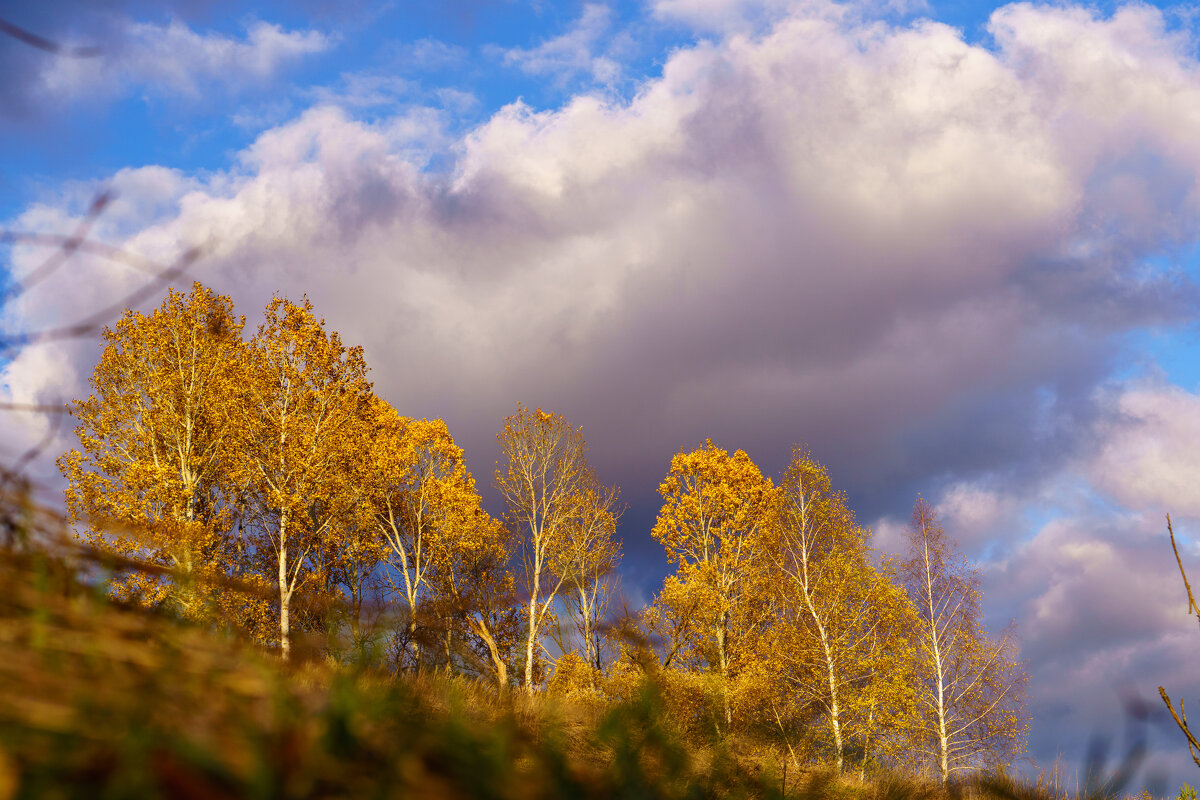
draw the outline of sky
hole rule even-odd
[[[1164,792],[1198,776],[1180,736],[1160,709],[1158,685],[1183,698],[1200,698],[1200,679],[1190,667],[1200,645],[1167,538],[1164,515],[1171,512],[1186,560],[1200,576],[1200,283],[1200,19],[1190,5],[977,3],[966,0],[622,0],[586,3],[539,0],[451,0],[135,3],[0,0],[0,19],[60,46],[58,54],[0,35],[0,227],[28,232],[70,234],[102,191],[114,197],[90,230],[96,239],[161,265],[202,247],[187,275],[232,296],[252,332],[272,294],[308,295],[331,329],[365,348],[377,391],[404,415],[445,418],[494,510],[495,434],[519,402],[559,412],[582,428],[598,475],[623,490],[624,591],[635,605],[652,598],[668,566],[649,535],[671,454],[711,439],[778,476],[798,443],[812,447],[884,552],[896,552],[918,493],[935,505],[949,533],[982,571],[984,616],[994,631],[1015,620],[1029,677],[1031,776],[1060,758],[1068,777],[1081,772],[1089,741],[1106,736],[1115,751],[1146,735],[1151,752],[1137,778]],[[0,320],[6,334],[72,323],[147,283],[131,265],[82,253],[29,292],[10,294]],[[0,376],[0,400],[56,404],[87,394],[99,340],[88,336],[6,351]],[[59,488],[52,457],[74,443],[55,416],[10,413],[0,418],[7,457],[48,436],[51,444],[28,469],[50,498]],[[47,258],[37,246],[0,247],[0,268],[17,283]]]

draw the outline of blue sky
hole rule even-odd
[[[118,196],[96,226],[97,238],[165,263],[191,244],[208,248],[192,274],[233,297],[250,324],[272,293],[309,294],[332,327],[365,346],[378,391],[405,415],[445,417],[483,486],[495,460],[495,431],[518,402],[555,409],[583,427],[602,478],[620,484],[631,509],[624,522],[626,592],[637,602],[653,595],[667,566],[648,534],[669,455],[708,436],[778,474],[795,442],[809,443],[885,550],[896,548],[917,492],[931,500],[964,550],[982,566],[989,623],[1018,622],[1031,674],[1031,756],[1046,767],[1057,753],[1077,762],[1092,733],[1119,730],[1124,686],[1197,696],[1194,625],[1184,616],[1162,518],[1169,510],[1190,542],[1200,521],[1200,363],[1196,322],[1200,301],[1200,62],[1193,13],[1180,6],[716,0],[358,2],[145,4],[109,2],[0,4],[0,18],[66,46],[100,45],[98,58],[59,58],[4,37],[0,49],[0,218],[8,228],[66,234],[102,188]],[[62,323],[141,284],[121,265],[84,257],[5,309],[3,325],[31,329]],[[97,344],[75,340],[25,349],[4,365],[5,400],[52,403],[85,394]],[[1187,750],[1163,727],[1147,771],[1187,779]],[[12,450],[45,434],[49,422],[35,417],[4,420]],[[17,277],[36,267],[40,253],[26,246],[0,252]],[[38,477],[50,488],[57,480],[48,458]]]

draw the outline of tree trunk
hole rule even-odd
[[[498,646],[494,637],[483,620],[473,616],[469,618],[469,623],[473,629],[477,633],[487,646],[499,686],[503,688],[507,686],[508,682],[507,667],[500,655]]]
[[[586,662],[598,672],[600,668],[598,646],[594,641],[592,611],[586,591],[581,585],[579,591],[585,654]],[[592,673],[591,682],[592,688],[596,688],[596,673]],[[592,592],[596,591],[594,586]]]
[[[836,773],[841,776],[844,765],[843,744],[841,728],[840,711],[836,678],[836,673],[826,633],[822,626],[820,632],[825,655],[830,696],[830,718],[836,753]]]
[[[931,565],[931,557],[928,546],[928,534],[923,531],[925,538],[925,552],[924,559],[926,575],[926,595],[928,602],[930,633],[930,644],[936,673],[937,689],[937,717],[940,758],[939,763],[941,784],[946,785],[949,773],[948,740],[946,726],[945,689],[945,671],[943,667],[941,650],[938,633],[938,617],[933,602],[933,579]]]
[[[530,600],[529,611],[529,626],[526,647],[526,657],[524,683],[528,693],[533,694],[533,673],[536,635],[538,627],[536,618],[537,600],[536,595]],[[534,586],[536,591],[537,580],[535,576]]]
[[[280,641],[282,658],[286,661],[290,656],[290,629],[289,610],[290,594],[287,575],[288,571],[287,534],[287,511],[282,510],[280,519],[279,556],[278,560],[279,568],[278,574],[280,598]]]
[[[727,640],[728,612],[723,612],[716,632],[717,636],[719,659],[719,665],[722,679],[721,684],[722,701],[726,728],[725,732],[728,736],[732,722],[731,706],[729,700],[728,682],[729,674],[729,664],[727,652]]]

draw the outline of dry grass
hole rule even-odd
[[[611,707],[504,691],[466,677],[430,673],[400,677],[323,657],[316,646],[288,665],[269,652],[224,634],[114,602],[80,577],[96,570],[96,556],[73,547],[52,515],[36,510],[22,492],[0,494],[0,798],[316,798],[349,797],[510,798],[802,798],[806,800],[1064,800],[1061,794],[992,777],[946,790],[907,776],[883,776],[861,783],[820,772],[790,777],[786,790],[771,763],[733,742],[688,747],[670,724],[654,690]]]

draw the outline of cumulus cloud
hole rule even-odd
[[[833,6],[813,6],[781,20],[765,34],[682,48],[626,103],[579,95],[554,111],[511,104],[460,139],[448,141],[434,117],[413,112],[367,123],[322,106],[265,133],[226,172],[185,179],[144,223],[110,231],[129,247],[167,256],[171,247],[211,240],[215,248],[196,274],[234,296],[251,316],[273,291],[312,295],[333,326],[366,345],[380,391],[407,413],[446,415],[486,475],[499,419],[520,400],[560,410],[585,427],[602,470],[648,506],[671,452],[711,435],[728,447],[744,447],[770,471],[780,467],[795,440],[808,441],[867,516],[907,507],[917,489],[951,476],[964,481],[1007,467],[1035,476],[1069,455],[1096,416],[1093,388],[1108,373],[1114,333],[1183,319],[1195,309],[1194,286],[1146,267],[1165,244],[1190,241],[1199,211],[1192,188],[1200,169],[1200,80],[1195,62],[1151,8],[1123,9],[1107,19],[1079,9],[1006,6],[992,17],[995,49],[968,44],[950,27],[928,22],[899,27],[849,22]],[[29,324],[127,286],[129,277],[107,268],[55,295],[22,299],[19,318]],[[450,174],[424,172],[431,146],[456,158]],[[289,34],[275,31],[254,40],[288,53]]]
[[[1030,676],[1029,707],[1035,711],[1030,737],[1030,751],[1044,762],[1059,752],[1068,763],[1081,761],[1089,738],[1098,735],[1113,737],[1120,733],[1122,703],[1136,696],[1148,701],[1154,762],[1147,766],[1182,776],[1191,765],[1186,746],[1165,715],[1156,687],[1165,685],[1173,696],[1196,697],[1200,687],[1189,667],[1196,643],[1195,622],[1187,617],[1185,598],[1161,518],[1155,514],[1115,514],[1103,517],[1094,514],[1058,519],[1047,524],[1008,558],[992,563],[984,574],[985,600],[990,609],[1003,609],[1021,620],[1022,653]],[[993,627],[1008,621],[993,618]],[[1190,550],[1184,557],[1194,559],[1197,554]]]

